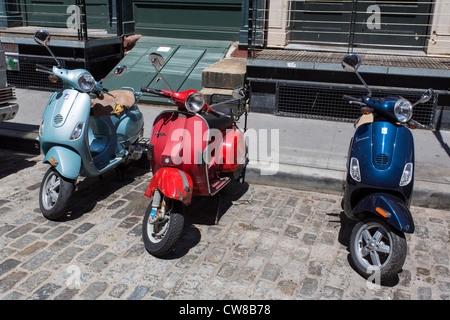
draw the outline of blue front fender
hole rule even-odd
[[[410,233],[414,233],[414,222],[410,210],[402,200],[392,195],[384,193],[375,193],[367,196],[358,203],[353,210],[353,214],[358,218],[363,214],[369,212],[373,213],[383,219],[395,228],[403,232]],[[387,217],[382,216],[375,208],[379,208],[387,214]]]
[[[47,153],[43,161],[44,163],[47,162],[53,165],[58,172],[64,177],[68,179],[76,179],[79,175],[81,164],[81,156],[77,153],[67,148],[59,146],[53,146]],[[50,160],[53,158],[53,161]]]

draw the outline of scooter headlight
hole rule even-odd
[[[189,94],[185,102],[186,109],[190,112],[195,113],[199,112],[203,107],[205,103],[205,100],[202,94],[198,92],[194,92],[190,94]]]
[[[78,85],[81,90],[85,92],[89,92],[90,91],[94,88],[95,84],[95,80],[91,74],[86,72],[79,75],[78,80]]]
[[[355,181],[359,182],[361,181],[361,177],[360,172],[359,162],[357,158],[352,157],[350,162],[350,166],[349,171],[350,175]]]
[[[78,139],[81,135],[83,130],[84,124],[85,123],[79,122],[81,123],[77,123],[73,130],[73,131],[71,135],[70,140],[74,140]]]
[[[403,172],[399,185],[401,186],[405,186],[409,184],[411,182],[413,174],[413,164],[411,163],[407,163],[404,168]]]
[[[412,115],[412,104],[408,100],[401,98],[396,103],[394,107],[394,113],[398,121],[402,123],[405,123],[411,119]]]

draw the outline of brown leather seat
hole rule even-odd
[[[102,98],[91,99],[91,114],[94,116],[98,116],[114,114],[119,114],[123,111],[133,106],[136,101],[133,92],[126,90],[113,90],[115,91],[108,92],[116,97],[115,98],[105,93]]]

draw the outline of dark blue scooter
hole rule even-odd
[[[361,106],[363,115],[355,125],[356,130],[349,147],[343,208],[347,217],[358,222],[353,228],[350,239],[350,251],[351,259],[357,271],[366,278],[376,276],[381,282],[398,274],[406,259],[407,247],[405,233],[414,233],[414,222],[409,208],[413,191],[414,175],[414,143],[410,128],[421,127],[419,123],[411,119],[413,107],[419,103],[424,103],[430,100],[434,92],[430,89],[426,90],[421,99],[414,104],[399,96],[391,96],[379,99],[372,98],[372,92],[357,71],[361,61],[358,55],[351,53],[342,58],[343,69],[355,72],[370,94],[361,99],[348,96],[344,96],[350,103]]]

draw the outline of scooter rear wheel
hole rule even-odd
[[[406,239],[404,233],[397,230],[381,219],[374,217],[369,217],[357,223],[353,228],[350,239],[350,251],[352,262],[359,273],[366,278],[372,277],[376,280],[384,281],[396,276],[401,269],[406,259],[407,249]]]
[[[45,174],[41,183],[39,195],[39,203],[40,209],[44,216],[46,218],[50,220],[56,220],[62,217],[65,213],[69,204],[69,200],[74,190],[74,184],[73,180],[65,179],[54,167],[50,167]]]
[[[180,202],[164,197],[163,204],[166,208],[165,219],[161,221],[158,221],[153,224],[148,223],[152,208],[152,201],[149,205],[145,212],[143,221],[142,232],[144,244],[147,251],[154,256],[158,257],[162,257],[166,256],[173,251],[182,233],[184,225],[184,217],[181,212],[182,207]]]

